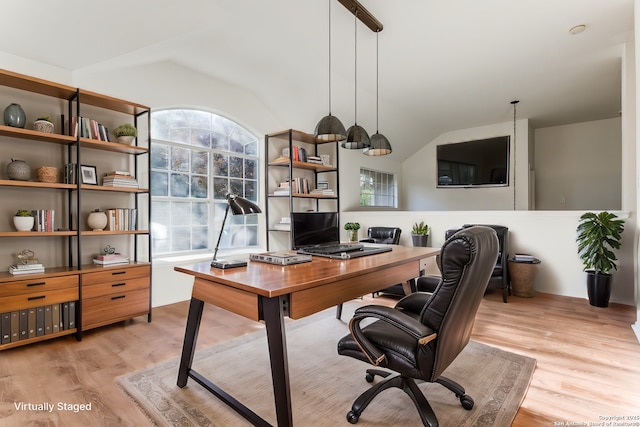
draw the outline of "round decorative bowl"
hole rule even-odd
[[[105,212],[98,210],[90,212],[87,218],[87,223],[89,228],[94,231],[102,231],[106,226],[108,221],[107,216]]]
[[[131,145],[133,141],[136,138],[133,136],[120,136],[118,137],[117,138],[117,142],[120,143],[128,145]]]
[[[29,181],[31,177],[31,169],[29,165],[25,162],[21,160],[13,160],[7,165],[7,175],[10,180]]]
[[[50,122],[46,120],[36,120],[33,125],[34,129],[34,130],[39,131],[45,133],[53,133],[54,127],[53,123]]]
[[[58,168],[54,167],[46,166],[41,166],[36,169],[36,176],[38,181],[43,182],[54,183],[59,182],[58,179],[59,172]]]
[[[14,225],[17,231],[31,231],[34,225],[35,219],[34,217],[33,217],[14,216],[13,219]]]

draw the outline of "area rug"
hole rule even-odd
[[[346,416],[354,399],[370,386],[365,380],[365,370],[371,366],[357,360],[337,355],[336,342],[348,332],[347,322],[354,307],[345,305],[343,320],[335,319],[335,310],[328,310],[298,321],[288,321],[286,327],[294,426],[348,426]],[[475,402],[473,410],[465,411],[453,393],[438,384],[424,383],[419,385],[431,404],[442,426],[497,427],[510,425],[527,391],[535,366],[535,360],[472,341],[444,374],[463,385]],[[157,426],[209,426],[216,427],[245,426],[250,424],[210,394],[191,378],[183,389],[176,386],[179,357],[118,378],[118,384]],[[275,426],[275,412],[265,331],[261,330],[197,352],[194,357],[193,368],[249,407]],[[377,396],[360,417],[359,426],[405,427],[423,425],[410,398],[399,389],[390,389]]]

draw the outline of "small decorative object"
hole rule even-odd
[[[113,131],[113,133],[119,143],[127,144],[128,145],[132,143],[134,139],[137,135],[137,130],[132,124],[126,123],[116,127]]]
[[[413,247],[426,247],[428,243],[428,235],[430,230],[428,225],[422,221],[419,223],[414,223],[411,233],[412,237]]]
[[[360,224],[357,222],[349,222],[345,223],[344,228],[347,232],[348,240],[352,242],[356,242],[358,239],[358,231],[360,228]]]
[[[9,179],[14,180],[25,181],[29,181],[31,177],[31,168],[27,163],[22,160],[13,159],[7,166],[7,175]]]
[[[40,116],[42,117],[38,117],[34,123],[34,130],[46,133],[53,133],[54,127],[50,117],[48,116]]]
[[[89,184],[96,185],[98,184],[97,177],[96,166],[82,165],[80,167],[80,172],[81,182],[84,184]]]
[[[106,226],[108,221],[106,213],[97,209],[89,213],[87,220],[88,227],[94,231],[102,231]]]
[[[592,212],[584,213],[580,218],[577,229],[578,254],[583,263],[587,276],[587,287],[589,304],[596,307],[608,307],[611,290],[611,281],[612,277],[611,270],[617,270],[615,250],[621,248],[621,235],[624,230],[624,222],[612,213],[604,211],[597,214]]]
[[[32,231],[34,224],[34,218],[31,211],[26,209],[22,209],[17,211],[17,212],[13,218],[14,225],[17,231]]]
[[[34,251],[27,249],[25,249],[16,255],[17,259],[18,257],[19,264],[24,265],[34,264],[38,264],[39,260],[35,257],[35,255]]]
[[[116,253],[116,249],[110,245],[108,245],[103,248],[103,253],[106,255],[111,255]]]
[[[58,168],[49,166],[42,166],[36,169],[36,176],[38,181],[43,182],[55,183],[58,182],[58,178],[59,172]]]
[[[20,105],[15,103],[12,103],[4,109],[4,119],[5,125],[13,127],[21,128],[25,127],[26,120],[26,116],[24,111]]]

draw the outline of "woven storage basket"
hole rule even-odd
[[[36,169],[36,176],[38,181],[42,182],[46,182],[53,183],[58,182],[58,168],[54,167],[45,166],[41,166]]]

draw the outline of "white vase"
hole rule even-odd
[[[88,227],[94,231],[102,231],[106,226],[108,221],[107,216],[105,212],[99,211],[93,211],[88,214],[87,221]]]
[[[122,144],[129,145],[134,141],[135,137],[133,136],[121,136],[117,137],[117,142]]]
[[[19,231],[31,231],[33,228],[35,219],[33,218],[35,217],[30,217],[14,216],[13,219],[14,225],[18,232]]]

